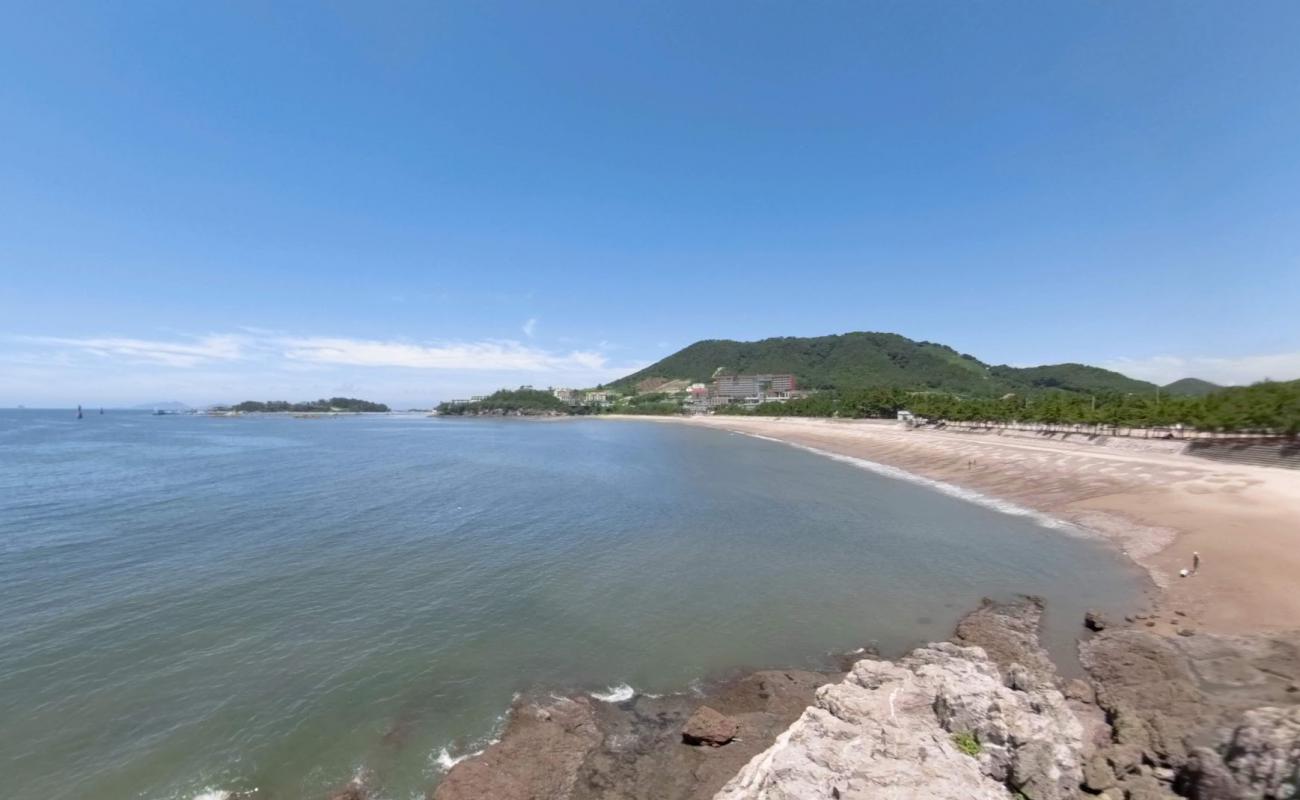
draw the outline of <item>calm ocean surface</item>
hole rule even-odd
[[[1137,571],[1098,543],[774,442],[653,422],[452,420],[389,416],[319,419],[164,416],[111,411],[104,415],[0,410],[0,795],[17,800],[103,799],[188,800],[206,792],[257,788],[266,800],[317,800],[363,771],[385,799],[420,797],[440,776],[439,755],[470,751],[492,735],[514,692],[542,687],[596,692],[626,684],[644,692],[675,691],[733,667],[816,665],[825,653],[874,641],[891,654],[927,639],[947,637],[956,618],[984,596],[1028,592],[1048,597],[1051,643],[1065,654],[1087,606],[1122,613],[1137,603],[1144,583]]]

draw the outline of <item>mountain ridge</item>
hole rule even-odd
[[[607,386],[627,391],[648,378],[683,379],[705,383],[720,369],[728,373],[794,373],[801,388],[827,390],[894,388],[987,396],[1055,390],[1080,393],[1154,393],[1164,387],[1102,368],[1074,362],[1026,367],[987,364],[972,356],[940,343],[914,340],[895,333],[861,331],[814,337],[774,337],[753,341],[711,339],[698,341]]]

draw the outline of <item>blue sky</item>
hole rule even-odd
[[[695,340],[880,330],[946,343],[993,363],[1086,361],[1162,382],[1188,374],[1232,382],[1300,376],[1300,3],[1153,3],[266,3],[2,4],[0,12],[0,404],[207,402],[349,394],[412,405],[512,384],[594,384],[650,362]]]

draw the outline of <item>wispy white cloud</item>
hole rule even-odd
[[[47,348],[76,350],[107,359],[118,359],[133,363],[150,363],[183,368],[214,362],[241,360],[248,355],[249,337],[228,335],[212,335],[176,342],[110,337],[72,338],[31,336],[15,337],[22,341]]]
[[[525,321],[521,327],[521,329],[526,336],[530,338],[534,337],[538,321],[536,318],[530,318]]]
[[[425,344],[340,338],[314,337],[276,340],[284,349],[283,355],[288,359],[312,362],[357,366],[374,366],[424,369],[544,372],[577,369],[599,369],[606,366],[606,359],[602,354],[592,351],[552,352],[508,340]]]
[[[595,350],[550,351],[511,340],[428,342],[359,339],[344,337],[302,337],[267,331],[256,337],[249,328],[246,333],[184,337],[174,341],[113,337],[72,337],[22,336],[11,338],[64,357],[77,353],[134,363],[147,363],[187,369],[210,363],[256,360],[285,362],[286,367],[305,364],[403,368],[432,370],[519,371],[541,372],[581,369],[601,369],[608,366],[606,356]]]
[[[1210,357],[1156,356],[1141,358],[1118,358],[1103,362],[1101,366],[1137,378],[1163,385],[1182,378],[1195,377],[1225,385],[1245,385],[1265,379],[1288,380],[1300,378],[1300,352],[1248,355],[1237,357]]]
[[[79,403],[93,392],[97,402],[139,403],[175,398],[195,405],[266,397],[300,399],[337,391],[337,386],[354,385],[360,395],[386,402],[420,404],[521,384],[592,386],[635,371],[640,365],[610,362],[596,347],[549,349],[514,340],[426,341],[297,335],[269,329],[240,328],[233,332],[200,336],[160,335],[152,339],[113,336],[71,337],[0,335],[0,360],[6,380],[0,383],[0,403]]]

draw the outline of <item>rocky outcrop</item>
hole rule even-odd
[[[1199,634],[1170,637],[1111,624],[1081,644],[1081,659],[1091,680],[1062,681],[1036,638],[1043,608],[1033,597],[1011,603],[985,602],[957,626],[953,641],[919,648],[895,663],[871,657],[853,663],[847,677],[832,672],[766,671],[742,675],[697,695],[641,696],[615,705],[580,696],[519,701],[501,740],[481,755],[453,766],[433,795],[436,800],[701,800],[787,800],[808,798],[1061,800],[1091,796],[1109,800],[1165,800],[1179,796],[1203,800],[1300,800],[1296,787],[1300,756],[1300,633],[1248,638]]]
[[[682,728],[701,705],[701,697],[691,694],[654,697],[639,695],[623,703],[596,702],[587,697],[520,699],[500,740],[481,754],[454,765],[431,795],[436,800],[703,800],[710,797],[752,757],[770,744],[812,703],[817,687],[839,679],[841,674],[791,670],[749,672],[706,689],[706,705],[737,727],[726,746],[691,746],[683,742]]]
[[[818,797],[837,798],[925,797],[931,800],[1006,800],[1012,788],[1031,800],[1057,800],[1075,796],[1082,777],[1080,758],[1083,730],[1059,691],[1046,685],[1015,690],[1007,685],[999,668],[980,648],[940,643],[917,649],[897,663],[865,659],[857,663],[843,682],[819,689],[816,701],[776,743],[754,759],[716,795],[716,800],[789,800]]]
[[[515,706],[502,740],[476,757],[457,764],[444,778],[432,796],[436,800],[448,798],[564,798],[570,796],[577,782],[579,769],[590,751],[599,744],[601,739],[592,702],[586,698],[561,698],[545,705],[527,703]]]
[[[1030,596],[1023,596],[1011,602],[998,602],[985,598],[979,608],[964,617],[956,627],[952,641],[960,645],[980,647],[1009,680],[1010,685],[1020,684],[1019,688],[1055,686],[1058,681],[1056,669],[1045,650],[1040,646],[1038,633],[1044,608],[1041,598]]]
[[[1261,800],[1265,798],[1293,798],[1300,795],[1300,707],[1289,708],[1265,707],[1245,712],[1240,723],[1226,734],[1220,752],[1228,773],[1232,775],[1243,800]]]
[[[739,724],[734,720],[707,706],[701,706],[691,716],[682,728],[682,737],[684,744],[700,746],[704,745],[716,747],[724,745],[732,741],[739,732]]]

